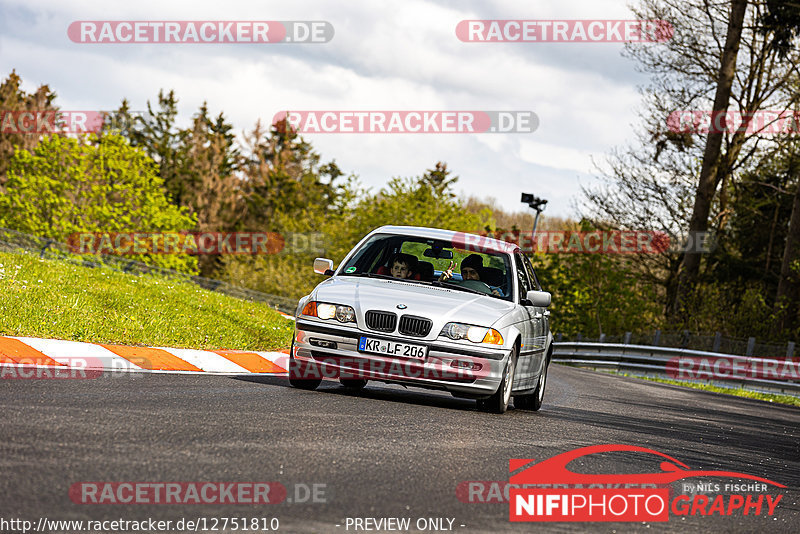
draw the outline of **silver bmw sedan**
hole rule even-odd
[[[476,399],[479,410],[504,413],[512,400],[516,409],[538,410],[542,404],[553,339],[549,326],[550,293],[543,291],[530,262],[517,245],[482,236],[430,228],[384,225],[365,236],[347,255],[335,270],[331,259],[317,258],[314,263],[315,272],[329,277],[299,301],[295,315],[296,327],[291,350],[289,380],[294,387],[314,390],[324,378],[337,379],[347,388],[364,388],[369,380],[445,390],[456,396]]]

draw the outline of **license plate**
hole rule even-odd
[[[424,359],[428,350],[426,346],[416,345],[364,337],[361,337],[359,341],[359,351],[368,352],[396,357]]]

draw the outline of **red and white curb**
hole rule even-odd
[[[209,373],[227,375],[248,375],[259,374],[282,375],[287,374],[289,351],[268,352],[228,350],[201,350],[158,347],[140,347],[24,337],[10,337],[0,336],[0,379],[5,374],[13,374],[12,369],[19,367],[34,367],[46,369],[77,369],[130,372],[183,373]]]

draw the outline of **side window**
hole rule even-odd
[[[530,261],[527,256],[522,256],[526,270],[535,289],[540,291],[542,289],[534,270]]]
[[[528,278],[528,275],[521,256],[518,252],[514,255],[518,280],[519,293],[518,301],[526,298],[527,293],[531,288],[531,284]]]

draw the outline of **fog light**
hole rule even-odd
[[[336,342],[325,340],[318,339],[314,338],[310,338],[309,343],[310,345],[322,348],[331,349],[337,349],[338,346]]]
[[[453,368],[469,370],[474,371],[478,371],[482,368],[482,364],[465,360],[453,360],[450,365]]]

